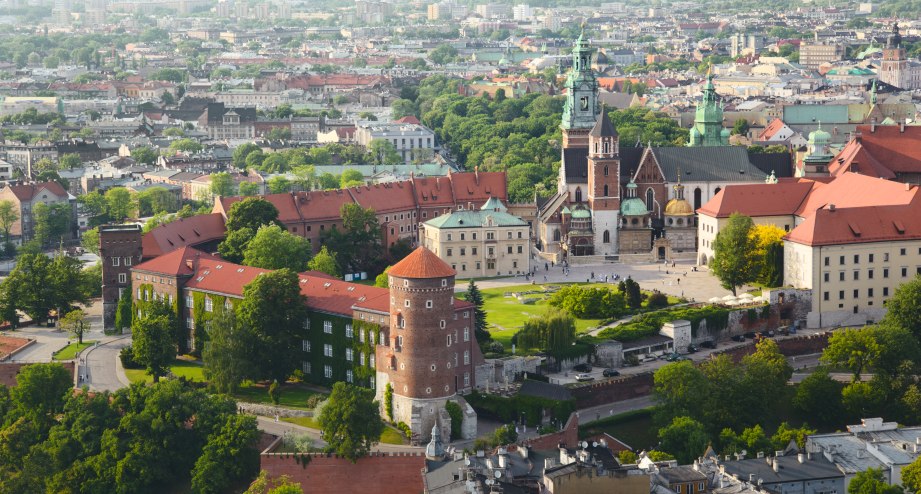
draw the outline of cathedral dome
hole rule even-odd
[[[818,129],[809,133],[808,139],[810,143],[819,144],[825,144],[829,142],[831,138],[831,136],[828,132],[821,130],[821,123]]]
[[[578,208],[572,211],[572,219],[590,219],[591,215],[587,209]]]
[[[645,203],[641,199],[633,197],[625,200],[621,206],[621,214],[624,216],[645,216],[648,212]]]
[[[695,214],[694,209],[688,201],[683,199],[671,199],[666,205],[664,214],[668,216],[691,216]]]

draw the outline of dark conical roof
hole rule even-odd
[[[616,130],[610,120],[606,111],[603,108],[590,132],[590,136],[595,137],[614,137],[618,135]]]

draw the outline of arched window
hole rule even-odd
[[[580,203],[582,202],[582,192],[580,187],[577,187],[576,191],[575,192],[575,202]]]
[[[717,187],[714,191],[714,196],[720,192],[721,190],[721,188]]]
[[[695,210],[700,208],[702,206],[701,201],[702,203],[702,192],[701,190],[698,186],[694,191],[693,196],[694,206]]]
[[[599,150],[599,143],[596,141],[594,144],[594,153],[597,154],[598,154]]]
[[[559,230],[554,230],[553,239],[555,241],[560,241],[561,237],[560,232]]]
[[[637,218],[633,218],[631,221],[632,226],[633,225],[637,225],[638,224],[638,220]]]
[[[606,140],[605,140],[603,144],[603,152],[606,154],[610,153],[610,142]]]
[[[654,193],[652,189],[648,188],[646,192],[646,200],[647,210],[651,212],[655,211],[654,206]]]
[[[603,167],[603,174],[604,176],[608,176],[609,174],[609,169],[607,165]]]
[[[606,183],[603,187],[603,197],[608,197],[609,195],[609,187]]]
[[[606,229],[603,233],[603,243],[610,243],[610,232],[607,230]]]

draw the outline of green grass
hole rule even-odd
[[[82,343],[72,343],[57,352],[53,355],[53,359],[62,361],[74,359],[81,351],[91,346],[95,343],[95,339],[91,341],[85,341]]]
[[[495,340],[501,342],[510,352],[511,340],[512,336],[520,329],[525,320],[533,316],[540,316],[546,313],[549,294],[531,294],[528,298],[541,298],[533,304],[523,304],[513,297],[506,297],[505,294],[540,290],[545,286],[561,285],[565,284],[540,284],[538,285],[525,285],[495,288],[481,290],[490,333]],[[602,320],[598,319],[580,319],[576,318],[576,333],[582,333],[597,326]],[[582,285],[611,287],[607,284],[592,284],[578,283]]]
[[[284,407],[305,410],[310,410],[306,406],[307,399],[312,395],[321,394],[314,390],[295,384],[286,384],[281,387],[281,391],[279,405]],[[272,404],[271,400],[268,394],[268,385],[254,384],[252,385],[240,387],[237,392],[233,396],[238,400],[253,403],[268,404]]]
[[[177,377],[184,377],[190,381],[201,382],[205,382],[203,374],[203,366],[199,363],[182,360],[175,360],[170,367],[170,371]],[[125,369],[126,375],[130,382],[152,382],[152,377],[148,375],[144,369]]]
[[[380,443],[386,444],[399,445],[406,444],[404,437],[398,430],[390,426],[385,426],[380,438]],[[288,418],[281,418],[282,421],[305,427],[319,430],[320,426],[314,417],[290,417]]]

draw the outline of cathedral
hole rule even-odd
[[[591,66],[595,50],[582,34],[574,46],[572,70],[567,74],[562,122],[562,150],[557,192],[549,198],[538,199],[536,243],[544,258],[559,261],[573,257],[595,256],[609,260],[646,260],[685,257],[693,259],[697,247],[695,210],[730,183],[762,183],[769,174],[754,164],[745,147],[728,145],[729,131],[723,127],[723,111],[714,88],[712,75],[708,74],[696,112],[688,147],[621,147],[617,131],[599,102],[598,91],[599,85]],[[786,171],[778,169],[778,176],[790,176],[789,163]],[[693,196],[693,205],[685,195],[686,188]],[[779,161],[790,158],[782,155]]]

